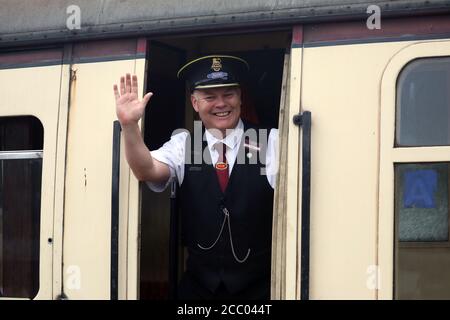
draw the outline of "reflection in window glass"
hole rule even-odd
[[[399,223],[399,241],[448,241],[448,168],[447,164],[403,164],[396,166],[397,196],[396,194]]]
[[[436,58],[419,59],[412,62],[405,67],[398,78],[397,86],[396,146],[429,146],[450,145],[450,127],[449,123],[450,113],[450,57]]]
[[[450,252],[449,229],[449,181],[450,163],[430,163],[428,164],[396,164],[395,169],[395,198],[396,234],[395,250],[396,266],[395,296],[399,299],[450,299]]]
[[[0,296],[11,297],[32,298],[36,296],[39,288],[39,260],[41,191],[42,169],[43,128],[39,120],[33,117],[2,117],[0,121]]]
[[[39,120],[32,116],[22,116],[20,117],[0,117],[0,151],[34,150],[43,150],[43,128]]]

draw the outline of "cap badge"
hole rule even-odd
[[[212,62],[211,69],[212,69],[217,72],[221,70],[222,68],[221,59],[219,58],[212,58]]]
[[[228,164],[223,162],[217,162],[215,166],[216,169],[219,170],[226,170],[228,168]]]

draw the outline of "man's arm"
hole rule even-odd
[[[153,159],[150,152],[144,142],[138,124],[138,122],[143,115],[147,104],[153,94],[148,92],[141,101],[138,98],[138,85],[137,76],[133,75],[132,80],[130,74],[127,74],[126,77],[121,77],[120,82],[120,95],[117,85],[113,86],[116,103],[116,110],[117,116],[122,128],[122,133],[124,138],[126,159],[136,178],[141,181],[148,181],[158,183],[164,182],[168,180],[170,176],[170,171],[168,165]]]

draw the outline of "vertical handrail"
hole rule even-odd
[[[177,182],[174,178],[174,180],[171,184],[170,203],[170,229],[169,252],[169,299],[175,300],[177,296],[178,270],[178,219],[177,196]]]
[[[309,300],[309,286],[310,264],[310,194],[311,172],[311,112],[305,111],[302,115],[302,129],[303,133],[302,136],[302,209],[301,232],[301,300]]]
[[[112,170],[111,215],[111,259],[110,282],[110,296],[111,300],[118,300],[118,262],[119,256],[118,252],[119,222],[119,193],[120,171],[120,143],[121,127],[119,121],[113,121],[113,138],[112,161]]]
[[[311,179],[311,112],[305,111],[303,114],[294,116],[293,123],[302,127],[302,177],[301,186],[302,192],[301,221],[301,265],[300,286],[301,284],[300,296],[301,300],[309,300],[310,252],[310,197],[311,189],[310,191]]]

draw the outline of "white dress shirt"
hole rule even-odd
[[[160,183],[146,182],[150,189],[156,192],[163,192],[171,182],[176,178],[179,184],[182,184],[184,177],[186,140],[189,134],[188,132],[183,132],[172,135],[171,139],[160,148],[150,152],[153,158],[168,165],[170,172],[170,177],[166,183]],[[237,158],[239,148],[244,131],[243,121],[239,120],[238,125],[222,140],[218,139],[205,129],[205,136],[210,154],[212,163],[215,165],[219,158],[219,154],[214,146],[217,141],[227,145],[226,156],[229,167],[229,175],[231,175],[232,170]],[[278,169],[278,129],[272,129],[269,134],[266,155],[266,175],[269,183],[274,189],[276,181],[276,176]]]

